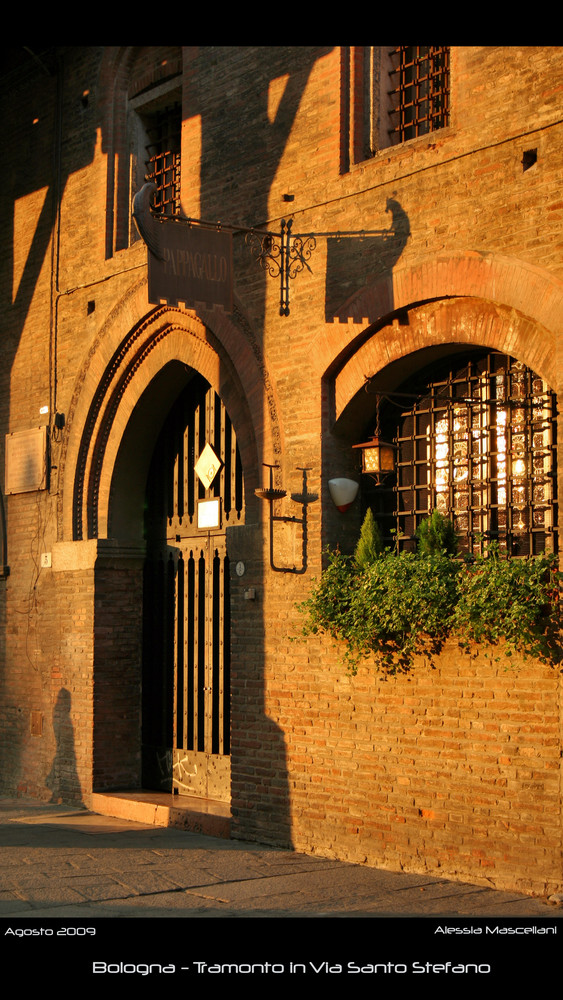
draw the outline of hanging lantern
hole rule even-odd
[[[361,449],[362,457],[362,464],[361,469],[362,473],[369,475],[379,484],[385,477],[394,472],[395,468],[395,446],[380,439],[379,416],[380,399],[379,394],[376,399],[376,424],[374,436],[365,442],[354,445],[353,449]]]
[[[353,449],[361,449],[362,453],[362,464],[361,469],[362,473],[370,475],[379,483],[384,478],[395,471],[395,446],[386,442],[381,440],[378,436],[374,436],[365,442],[354,445]]]

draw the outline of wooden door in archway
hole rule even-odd
[[[143,786],[226,800],[230,797],[230,629],[229,564],[226,549],[226,527],[242,523],[243,509],[242,471],[235,433],[221,399],[202,377],[194,373],[187,387],[172,408],[157,443],[148,482],[146,519],[148,551],[145,575],[143,673]]]

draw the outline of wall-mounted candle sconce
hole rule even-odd
[[[287,490],[274,488],[273,483],[273,469],[280,467],[276,465],[268,465],[267,463],[263,463],[264,467],[269,469],[269,485],[264,487],[255,489],[255,495],[261,499],[269,501],[271,503],[275,500],[283,499],[286,495]]]
[[[307,483],[307,469],[299,468],[303,475],[303,487],[301,493],[291,494],[291,500],[302,505],[303,514],[301,518],[290,516],[274,515],[273,510],[274,501],[283,499],[288,493],[285,489],[273,487],[273,470],[280,466],[263,463],[265,468],[269,468],[269,485],[255,489],[255,495],[261,499],[269,502],[270,526],[270,565],[273,571],[300,574],[305,573],[307,564],[307,506],[318,499],[317,495],[308,492]],[[284,567],[275,565],[274,554],[274,522],[300,524],[302,528],[302,567]]]

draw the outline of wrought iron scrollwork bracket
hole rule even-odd
[[[289,316],[290,283],[304,268],[313,273],[308,261],[317,246],[317,237],[332,237],[338,241],[349,237],[362,239],[376,236],[386,240],[399,237],[405,242],[410,233],[408,219],[398,203],[388,198],[386,211],[392,211],[393,223],[391,229],[327,232],[312,234],[292,234],[292,220],[281,219],[279,233],[192,218],[183,215],[167,216],[155,213],[151,207],[151,199],[157,187],[149,181],[134,198],[133,215],[140,233],[154,257],[163,261],[164,255],[162,223],[186,225],[192,227],[230,232],[234,235],[243,235],[254,257],[265,272],[280,281],[280,316]]]
[[[290,280],[306,268],[312,273],[308,262],[316,246],[316,239],[312,236],[291,235],[292,220],[281,219],[281,230],[279,234],[261,232],[252,230],[246,233],[246,242],[260,265],[269,275],[280,279],[280,316],[289,316]]]

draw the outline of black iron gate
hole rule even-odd
[[[242,522],[243,506],[242,470],[234,430],[221,399],[201,376],[195,374],[169,414],[155,450],[147,490],[147,556],[145,580],[143,672],[143,786],[228,800],[230,780],[230,674],[229,565],[226,550],[226,527]]]

